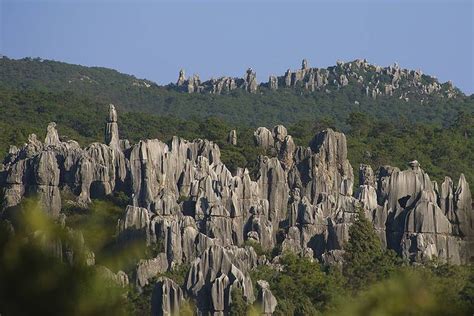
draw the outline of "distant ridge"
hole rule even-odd
[[[404,69],[395,64],[387,67],[373,66],[363,59],[347,62],[340,62],[328,68],[311,68],[305,59],[300,69],[286,71],[283,75],[269,77],[268,81],[259,84],[255,70],[248,69],[242,78],[224,77],[202,81],[195,75],[187,78],[184,70],[180,71],[177,82],[166,85],[159,85],[150,80],[142,79],[103,67],[88,67],[37,58],[10,59],[4,56],[0,61],[0,88],[12,91],[39,91],[51,93],[68,93],[101,104],[115,103],[124,111],[149,113],[186,119],[216,116],[230,122],[252,126],[262,125],[289,124],[303,120],[314,120],[326,117],[335,121],[335,127],[345,130],[345,122],[351,112],[362,112],[373,118],[390,121],[402,119],[411,122],[448,125],[455,119],[460,111],[472,113],[474,108],[473,96],[466,96],[450,82],[441,83],[434,77],[426,75],[419,71]]]
[[[237,89],[242,89],[251,93],[256,93],[262,89],[276,90],[280,88],[297,88],[312,92],[317,90],[329,93],[334,90],[338,90],[348,85],[353,85],[361,89],[366,95],[375,99],[379,96],[395,96],[408,102],[412,96],[422,100],[434,94],[442,97],[455,98],[464,94],[453,86],[452,82],[440,83],[435,77],[423,74],[422,70],[415,70],[403,69],[396,63],[387,67],[383,67],[370,64],[366,59],[359,59],[349,62],[338,61],[336,65],[325,68],[310,68],[307,60],[303,59],[300,69],[293,71],[289,69],[281,76],[270,75],[267,83],[258,84],[256,72],[251,68],[246,71],[243,78],[228,77],[224,76],[217,79],[212,78],[202,82],[197,74],[186,79],[185,70],[180,70],[177,82],[168,86],[190,93],[204,93],[221,94]]]

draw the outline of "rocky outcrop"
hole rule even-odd
[[[273,295],[270,289],[268,282],[264,280],[258,280],[257,282],[258,288],[259,286],[258,293],[258,301],[259,305],[261,308],[261,315],[271,315],[273,314],[275,310],[277,305],[277,301],[275,297]]]
[[[106,267],[97,265],[96,267],[95,265],[95,270],[101,278],[102,278],[107,281],[105,282],[110,282],[113,284],[121,286],[119,287],[124,287],[128,286],[129,282],[129,281],[128,277],[126,273],[122,271],[118,271],[116,274],[107,268]]]
[[[275,76],[272,75],[270,76],[269,77],[268,87],[272,90],[277,90],[278,88],[278,78]]]
[[[236,146],[237,144],[237,134],[236,130],[231,130],[229,133],[227,140],[229,144]]]
[[[141,259],[137,265],[135,275],[136,285],[140,288],[146,286],[151,278],[157,275],[165,272],[168,270],[169,266],[166,254],[161,252],[156,258],[152,259]]]
[[[156,316],[179,315],[180,307],[184,300],[183,292],[179,285],[172,280],[168,278],[164,277],[160,277],[157,281],[153,290],[152,294],[151,315]]]
[[[118,129],[117,118],[117,113],[113,104],[109,104],[109,115],[107,121],[105,133],[105,143],[111,147],[116,149],[120,148],[119,143],[120,142]]]
[[[255,300],[253,292],[252,282],[248,271],[257,265],[257,256],[252,248],[240,248],[234,247],[226,248],[216,245],[208,248],[204,251],[200,257],[195,259],[191,264],[191,268],[188,274],[186,284],[186,289],[189,294],[195,297],[200,311],[221,314],[228,308],[228,303],[230,299],[230,286],[237,286],[242,289],[244,299],[250,304]]]
[[[303,59],[300,69],[294,70],[289,69],[281,76],[270,75],[268,82],[257,84],[255,72],[249,67],[243,78],[222,77],[218,79],[212,79],[202,82],[197,75],[187,79],[184,74],[184,70],[180,70],[177,83],[170,86],[180,91],[192,93],[208,93],[219,94],[228,93],[235,89],[241,89],[251,93],[266,89],[273,91],[277,90],[280,86],[299,90],[302,89],[311,93],[329,93],[333,90],[343,89],[349,86],[364,92],[368,98],[376,99],[384,96],[395,97],[407,101],[414,99],[422,103],[430,100],[430,96],[436,96],[442,98],[455,98],[463,93],[453,87],[452,83],[448,82],[442,84],[434,77],[423,75],[421,71],[414,71],[402,68],[396,63],[387,67],[382,67],[370,64],[364,59],[359,59],[349,62],[337,61],[335,66],[324,68],[314,68],[310,67],[307,60]]]
[[[153,278],[182,264],[190,264],[182,295],[175,285],[163,279],[156,287],[155,313],[173,313],[184,293],[197,300],[199,313],[227,314],[229,305],[231,288],[241,288],[246,302],[253,303],[257,292],[265,315],[272,313],[276,305],[270,290],[263,283],[255,294],[249,274],[256,265],[268,263],[268,258],[258,255],[250,245],[256,245],[267,253],[278,250],[290,252],[329,264],[341,265],[349,230],[361,208],[372,223],[383,245],[396,251],[407,260],[418,262],[435,258],[457,264],[469,262],[474,256],[472,195],[463,174],[455,186],[449,177],[439,186],[434,184],[417,161],[410,162],[406,171],[383,165],[375,173],[369,165],[359,165],[359,187],[353,190],[354,178],[352,167],[347,157],[346,136],[329,128],[315,135],[308,147],[297,146],[284,126],[278,125],[270,129],[261,126],[254,132],[255,144],[263,149],[258,161],[258,171],[253,181],[247,169],[239,168],[232,174],[221,160],[219,147],[211,141],[199,139],[189,141],[175,137],[167,144],[157,139],[144,140],[132,145],[119,138],[117,111],[111,104],[106,124],[105,143],[94,143],[82,149],[75,141],[61,141],[53,123],[48,126],[45,144],[32,134],[22,148],[12,148],[0,167],[0,186],[3,199],[1,208],[4,216],[26,196],[36,195],[47,213],[57,218],[61,209],[60,190],[72,191],[78,205],[87,205],[90,201],[119,191],[129,195],[130,203],[117,223],[117,247],[126,247],[135,243],[153,248],[156,257],[139,261],[131,278],[133,284],[140,289],[147,285]],[[311,69],[304,63],[299,73],[290,76],[291,84],[302,81]],[[56,245],[58,255],[69,261],[76,259],[74,254],[63,250],[62,245]],[[125,276],[109,277],[125,284]],[[237,139],[233,130],[229,135],[230,143]],[[319,79],[315,72],[315,86]],[[94,262],[92,254],[88,264]]]
[[[258,85],[256,77],[256,73],[250,68],[246,71],[246,74],[244,78],[244,88],[247,92],[252,93],[256,93],[258,88]]]

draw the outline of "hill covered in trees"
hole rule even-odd
[[[285,76],[277,78],[278,90],[271,90],[266,83],[260,84],[256,94],[239,88],[217,94],[204,91],[200,93],[186,93],[176,84],[163,86],[106,68],[88,67],[37,59],[14,60],[4,57],[0,59],[0,152],[3,157],[10,145],[20,145],[26,142],[29,134],[34,133],[43,138],[45,126],[52,121],[57,123],[61,135],[77,140],[83,145],[103,139],[104,114],[109,103],[114,103],[120,111],[121,136],[134,142],[146,138],[169,140],[175,135],[188,139],[205,138],[216,141],[223,149],[223,154],[230,166],[250,166],[256,157],[252,135],[256,127],[283,124],[288,127],[297,144],[306,146],[314,133],[328,126],[348,133],[349,158],[355,163],[369,163],[375,168],[387,164],[403,167],[407,161],[417,159],[427,171],[439,181],[446,175],[456,178],[464,171],[471,186],[474,182],[473,159],[473,130],[474,96],[466,96],[448,84],[439,84],[440,89],[427,94],[421,87],[437,83],[436,79],[420,74],[420,86],[412,87],[414,72],[391,67],[381,69],[376,79],[393,81],[393,71],[404,73],[396,91],[389,94],[366,95],[366,88],[372,85],[366,80],[354,82],[352,74],[361,72],[360,67],[346,72],[349,77],[346,86],[328,81],[323,89],[306,90],[301,83],[311,74],[295,83],[296,72],[287,72],[292,80],[287,88],[284,82]],[[239,141],[237,147],[227,145],[227,132],[236,128]],[[342,64],[324,70],[333,81],[335,68],[349,67]],[[375,75],[376,69],[369,64],[364,79]],[[408,95],[409,99],[400,98],[401,93]],[[203,82],[206,88],[212,82]],[[410,83],[402,82],[410,78]]]
[[[0,87],[9,91],[25,92],[30,91],[45,93],[71,93],[91,102],[108,104],[113,103],[123,111],[138,112],[177,117],[183,119],[205,118],[214,116],[230,122],[253,127],[258,126],[288,125],[303,120],[319,120],[331,117],[338,128],[347,129],[346,121],[352,111],[366,113],[369,119],[395,122],[402,120],[412,123],[427,123],[445,126],[453,122],[459,112],[473,113],[474,97],[465,95],[449,83],[440,83],[434,78],[421,73],[392,66],[384,68],[371,65],[364,61],[355,61],[351,63],[342,63],[326,69],[309,68],[305,70],[290,71],[284,76],[275,78],[279,84],[276,90],[268,88],[268,83],[260,84],[254,94],[238,88],[238,82],[245,79],[224,77],[199,83],[203,88],[200,93],[191,93],[183,92],[183,85],[188,81],[183,81],[182,85],[174,84],[163,86],[109,69],[74,65],[53,61],[29,58],[18,60],[2,57],[0,61]],[[229,82],[227,92],[222,86],[225,80],[237,82],[232,90]],[[285,76],[290,77],[289,86],[285,86]],[[317,83],[317,75],[322,78],[319,87]],[[314,82],[311,89],[307,84],[310,80]],[[215,85],[215,90],[206,87]]]

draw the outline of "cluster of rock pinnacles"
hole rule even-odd
[[[154,258],[139,261],[134,274],[114,273],[102,266],[103,273],[122,285],[131,282],[141,289],[154,277],[183,263],[191,264],[183,287],[168,278],[160,277],[155,285],[152,299],[153,313],[159,315],[178,311],[184,297],[193,297],[199,311],[222,315],[229,309],[232,288],[240,288],[247,303],[258,301],[263,314],[272,314],[278,304],[266,281],[259,280],[254,290],[249,272],[258,265],[275,265],[279,260],[259,256],[246,240],[251,240],[260,244],[263,250],[272,250],[277,244],[277,234],[285,236],[280,245],[282,252],[293,252],[327,264],[340,264],[349,228],[357,216],[358,209],[363,209],[367,218],[372,222],[384,246],[393,249],[406,259],[415,262],[436,258],[456,264],[468,263],[474,255],[473,247],[474,223],[471,194],[465,178],[462,174],[456,186],[448,176],[440,186],[429,178],[416,161],[412,161],[406,171],[385,165],[374,172],[368,164],[359,166],[359,187],[353,192],[354,174],[347,157],[346,136],[329,128],[317,134],[308,147],[296,146],[285,128],[279,124],[272,131],[261,126],[254,133],[256,145],[277,152],[276,157],[259,156],[260,171],[256,180],[252,180],[247,169],[238,169],[233,175],[221,161],[219,147],[211,141],[198,139],[191,142],[174,136],[170,146],[157,139],[143,140],[133,145],[119,138],[116,109],[110,104],[104,143],[94,143],[82,149],[76,141],[60,141],[54,122],[48,125],[46,139],[42,144],[33,133],[21,149],[12,146],[0,169],[0,186],[3,198],[1,209],[5,211],[17,205],[24,196],[36,195],[50,215],[56,218],[62,216],[60,190],[69,190],[75,194],[78,204],[86,205],[94,198],[99,198],[117,191],[126,192],[131,198],[117,226],[119,244],[134,240],[142,240],[151,245],[161,242],[164,250]],[[231,130],[228,141],[237,144],[237,133]],[[87,263],[94,265],[94,254],[89,254]]]
[[[225,76],[204,81],[196,74],[186,79],[185,70],[180,70],[177,82],[168,86],[182,92],[197,93],[224,94],[237,89],[252,93],[258,93],[263,87],[274,91],[283,88],[294,88],[298,87],[308,92],[323,91],[330,94],[330,89],[339,89],[351,84],[361,89],[369,97],[376,99],[381,96],[397,97],[408,102],[410,98],[423,97],[435,94],[444,98],[456,98],[460,93],[450,81],[442,85],[436,78],[427,76],[423,79],[423,73],[419,70],[415,71],[401,68],[397,63],[387,67],[382,67],[370,64],[364,59],[358,59],[351,62],[338,61],[336,65],[328,68],[311,68],[305,58],[301,64],[301,68],[293,71],[289,69],[281,76],[270,75],[267,83],[258,83],[256,73],[251,67],[247,70],[242,78]]]

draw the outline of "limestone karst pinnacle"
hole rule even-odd
[[[260,300],[264,314],[270,314],[278,303],[263,279],[254,290],[249,271],[260,264],[272,264],[244,242],[249,240],[260,243],[264,251],[276,247],[278,230],[283,232],[282,249],[329,264],[334,264],[342,260],[349,229],[360,207],[372,223],[383,245],[395,251],[409,261],[418,262],[435,258],[457,264],[469,262],[474,257],[472,196],[463,174],[456,185],[447,177],[439,189],[416,160],[410,162],[407,171],[384,165],[374,172],[368,164],[359,166],[359,187],[354,188],[356,183],[352,167],[347,157],[346,135],[328,128],[316,134],[308,146],[297,146],[284,126],[278,125],[271,129],[260,127],[254,133],[256,146],[275,152],[275,157],[262,156],[258,157],[259,169],[256,178],[252,178],[247,169],[239,168],[233,175],[221,160],[220,148],[214,142],[200,139],[188,141],[175,136],[169,145],[157,139],[142,140],[135,144],[120,140],[115,106],[110,105],[106,124],[105,143],[93,143],[83,149],[74,141],[60,141],[54,122],[48,125],[45,142],[41,143],[33,134],[25,146],[11,150],[0,167],[0,188],[4,197],[1,209],[4,215],[27,196],[37,195],[46,212],[56,218],[60,217],[61,203],[60,192],[66,188],[75,194],[76,202],[86,206],[94,198],[101,198],[119,190],[127,194],[130,201],[117,225],[117,246],[131,240],[140,240],[149,245],[164,244],[162,252],[150,259],[140,260],[129,282],[139,288],[145,286],[153,276],[184,263],[190,266],[183,289],[167,278],[159,279],[154,288],[154,310],[163,314],[177,311],[184,295],[196,298],[200,312],[226,313],[228,307],[230,288],[241,288],[246,303]],[[117,282],[128,283],[126,275],[106,272]],[[236,133],[230,131],[229,142],[236,142]]]
[[[432,77],[427,82],[422,80],[423,76],[421,71],[403,69],[396,63],[387,67],[382,67],[370,64],[364,59],[357,59],[351,62],[337,61],[336,66],[324,68],[310,68],[307,59],[303,59],[300,68],[293,71],[289,69],[280,76],[270,75],[266,83],[257,83],[256,73],[251,67],[247,70],[242,78],[237,78],[225,76],[201,82],[197,74],[187,80],[183,69],[180,70],[177,83],[171,86],[180,91],[191,93],[201,93],[224,94],[236,89],[240,89],[252,93],[267,89],[275,91],[281,88],[300,88],[308,92],[318,91],[328,93],[332,90],[338,90],[349,85],[352,85],[365,92],[366,96],[375,99],[386,96],[395,97],[408,102],[412,98],[420,98],[424,100],[431,95],[436,95],[443,98],[455,98],[460,92],[449,83],[441,84],[436,78]]]

